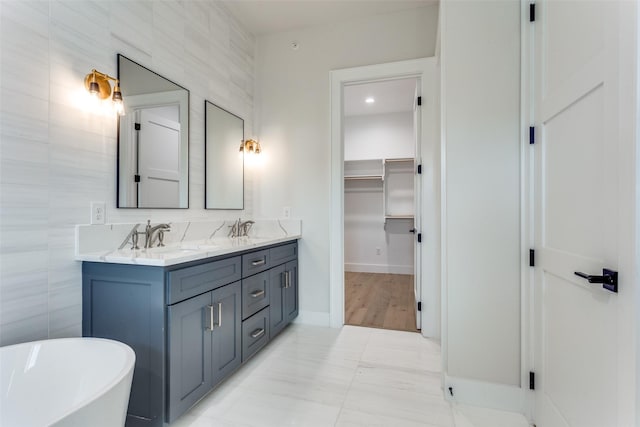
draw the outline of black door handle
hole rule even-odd
[[[603,283],[603,288],[615,293],[619,292],[618,291],[618,272],[611,270],[607,269],[603,269],[603,273],[602,276],[590,275],[580,272],[574,272],[574,274],[585,279],[590,283]]]
[[[413,228],[409,230],[409,232],[414,233],[416,233],[417,230],[414,228]]]

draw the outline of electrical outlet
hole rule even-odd
[[[291,216],[291,208],[287,206],[288,207],[283,207],[283,217],[286,218],[290,218]]]
[[[91,202],[91,224],[105,224],[106,210],[106,202]]]
[[[380,247],[376,247],[376,255],[381,255],[381,249]]]

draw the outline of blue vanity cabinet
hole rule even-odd
[[[275,267],[270,270],[270,337],[274,337],[298,315],[298,289],[297,278],[298,274],[297,267],[297,260],[295,260]]]
[[[165,270],[161,267],[83,262],[83,311],[82,330],[83,336],[106,338],[123,342],[133,348],[136,358],[126,422],[127,427],[162,426],[164,418],[165,378]]]
[[[297,261],[297,242],[292,242],[163,267],[95,262],[83,262],[83,336],[108,338],[124,342],[133,348],[136,358],[126,423],[126,427],[162,427],[175,420],[237,369],[289,323],[298,314]],[[274,330],[274,319],[280,319]]]
[[[168,339],[169,357],[168,366],[169,392],[167,414],[168,423],[175,420],[225,378],[241,365],[241,285],[238,281],[168,307]]]
[[[288,282],[286,287],[284,290],[284,306],[286,321],[287,324],[291,323],[298,315],[299,309],[298,280],[298,262],[296,260],[288,262],[285,266],[285,271],[288,276]]]

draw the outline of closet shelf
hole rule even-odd
[[[349,175],[344,177],[345,180],[378,180],[382,181],[384,176],[380,175]]]
[[[415,159],[413,158],[388,158],[383,160],[386,163],[414,163]]]
[[[408,214],[406,215],[385,215],[385,220],[390,219],[414,219],[414,215],[412,214]]]

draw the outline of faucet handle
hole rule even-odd
[[[137,250],[140,248],[138,247],[139,233],[136,231],[132,233],[131,240],[132,245],[131,250]]]
[[[164,233],[170,231],[170,228],[168,227],[166,228],[160,228],[158,232],[158,242],[157,247],[161,247],[165,246],[163,242],[164,237]]]

